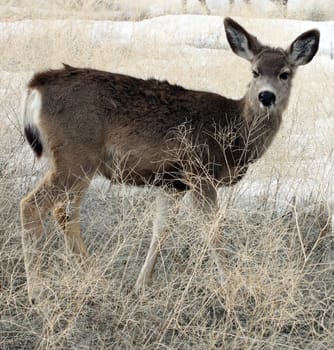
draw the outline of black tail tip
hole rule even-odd
[[[35,127],[28,125],[30,126],[25,126],[24,130],[25,136],[32,149],[37,157],[38,158],[40,158],[41,157],[43,152],[43,147],[40,138],[38,129],[35,128]]]

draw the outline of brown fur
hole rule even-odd
[[[225,152],[221,151],[222,146],[214,138],[216,128],[236,127],[240,124],[241,106],[240,101],[230,100],[213,93],[187,90],[178,86],[152,79],[144,80],[123,75],[88,69],[74,68],[66,65],[63,69],[37,73],[29,83],[29,88],[37,88],[43,96],[41,119],[41,125],[47,138],[47,147],[52,153],[54,148],[62,156],[58,159],[52,155],[55,167],[65,173],[75,173],[76,177],[93,174],[98,170],[104,175],[112,179],[119,174],[113,172],[114,161],[122,162],[123,176],[122,182],[136,185],[153,184],[162,185],[158,175],[167,178],[177,173],[179,182],[182,180],[183,165],[192,160],[178,152],[181,140],[177,140],[180,126],[185,126],[189,131],[187,136],[201,145],[207,145],[210,149],[210,158],[204,161],[216,165],[211,174],[214,180],[228,182],[232,180],[224,169],[239,165],[244,147],[241,134],[230,140]],[[68,116],[71,112],[72,118],[73,125],[69,124]],[[240,165],[245,165],[246,157]],[[75,169],[78,163],[81,169]],[[81,160],[73,163],[73,159]]]
[[[39,186],[21,201],[21,214],[23,230],[23,242],[30,297],[34,300],[40,292],[36,271],[38,260],[35,251],[42,231],[42,221],[50,209],[54,207],[54,216],[64,230],[67,244],[72,251],[81,256],[87,256],[86,248],[80,233],[79,213],[81,200],[93,176],[98,172],[114,181],[135,185],[147,184],[182,190],[192,189],[197,203],[204,203],[214,209],[216,202],[216,187],[223,185],[231,185],[239,181],[245,174],[249,165],[261,156],[269,146],[280,126],[282,114],[287,105],[293,76],[297,65],[305,64],[312,59],[318,49],[319,33],[315,30],[304,33],[294,41],[288,50],[273,49],[263,45],[233,20],[225,19],[225,27],[228,40],[234,52],[250,61],[257,76],[252,80],[244,97],[239,100],[228,99],[215,93],[189,90],[154,79],[144,80],[124,75],[64,65],[64,68],[35,74],[28,86],[28,100],[25,113],[31,109],[29,99],[35,98],[37,91],[41,97],[41,106],[38,112],[38,121],[25,115],[25,123],[31,136],[28,140],[35,150],[47,155],[50,161],[50,169]],[[156,220],[153,238],[148,258],[137,282],[137,287],[147,282],[152,273],[159,245],[157,241],[162,229],[161,221]],[[160,205],[162,213],[167,205],[163,200]],[[265,103],[260,97],[262,93],[268,94]],[[282,73],[289,75],[289,79],[280,78]]]

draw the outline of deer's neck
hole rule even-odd
[[[265,109],[259,106],[259,102],[255,105],[249,102],[247,94],[243,99],[243,109],[241,117],[242,121],[242,134],[247,152],[248,158],[250,161],[254,161],[263,155],[272,142],[280,127],[282,119],[282,112],[275,109]]]

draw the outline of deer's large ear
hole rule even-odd
[[[224,21],[225,30],[228,42],[234,53],[235,53],[241,57],[246,59],[251,62],[255,56],[263,49],[263,45],[258,41],[256,37],[250,34],[242,27],[238,23],[231,19],[232,18],[227,17]]]
[[[304,65],[310,62],[318,51],[320,35],[320,33],[317,29],[313,29],[306,32],[297,37],[291,45],[287,51],[290,63],[296,66]]]

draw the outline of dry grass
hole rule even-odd
[[[283,213],[275,209],[275,203],[269,197],[255,200],[256,206],[243,209],[234,204],[238,194],[222,203],[219,224],[220,237],[227,257],[226,268],[227,282],[221,286],[217,281],[215,268],[200,237],[211,229],[207,223],[201,222],[183,204],[181,212],[169,227],[170,235],[161,251],[152,286],[139,296],[134,292],[133,287],[150,241],[150,223],[154,210],[151,190],[130,192],[123,188],[111,191],[107,182],[92,187],[84,203],[82,226],[91,256],[86,267],[79,266],[74,259],[64,254],[64,243],[59,229],[51,222],[47,225],[44,244],[43,263],[46,296],[38,306],[31,307],[27,301],[26,283],[22,257],[18,205],[20,198],[31,186],[30,181],[20,183],[5,171],[1,178],[1,296],[0,329],[1,349],[220,349],[331,349],[334,344],[333,238],[326,205],[310,200],[299,206],[289,205]]]
[[[91,256],[86,267],[79,266],[76,260],[65,254],[62,233],[51,220],[46,224],[43,260],[46,295],[39,305],[31,307],[28,302],[22,252],[18,204],[23,195],[31,190],[42,173],[43,164],[36,164],[22,137],[19,110],[21,90],[33,70],[58,65],[62,62],[121,71],[145,77],[154,75],[192,88],[205,89],[233,96],[243,93],[250,73],[247,64],[225,51],[167,46],[163,43],[141,43],[129,46],[115,42],[102,42],[92,47],[85,27],[67,20],[71,30],[51,21],[45,23],[42,31],[36,30],[41,24],[32,24],[31,32],[1,37],[0,90],[1,117],[0,190],[0,350],[35,349],[237,349],[334,349],[334,276],[333,237],[329,213],[330,205],[333,140],[333,86],[332,81],[333,65],[319,57],[312,65],[300,69],[282,130],[265,158],[254,165],[244,181],[232,191],[223,190],[218,229],[226,256],[226,284],[219,285],[215,268],[201,237],[211,229],[209,223],[200,221],[183,201],[176,219],[170,221],[168,238],[162,249],[156,268],[153,285],[138,296],[133,289],[150,241],[151,222],[154,212],[153,189],[133,190],[122,187],[110,188],[109,183],[102,180],[95,181],[87,194],[82,211],[82,228]],[[10,1],[11,6],[27,6],[27,1]],[[238,65],[238,75],[231,75],[231,69]],[[310,82],[308,89],[303,88],[306,81]]]
[[[128,0],[56,0],[52,1],[38,0],[0,0],[0,13],[3,20],[9,21],[27,19],[61,19],[76,18],[94,20],[126,20],[137,21],[162,15],[171,14],[194,14],[205,15],[207,10],[201,5],[199,0],[187,0],[185,8],[183,5],[183,0],[142,0],[138,1]],[[233,6],[229,6],[229,0],[206,0],[211,15],[222,16],[230,15],[254,18],[284,18],[284,9],[277,2],[268,0],[253,0],[247,5],[244,0],[236,0]],[[323,0],[320,2],[316,0],[308,0],[306,3],[301,0],[289,0],[287,18],[320,21],[333,20],[334,16],[334,10],[331,0]]]

